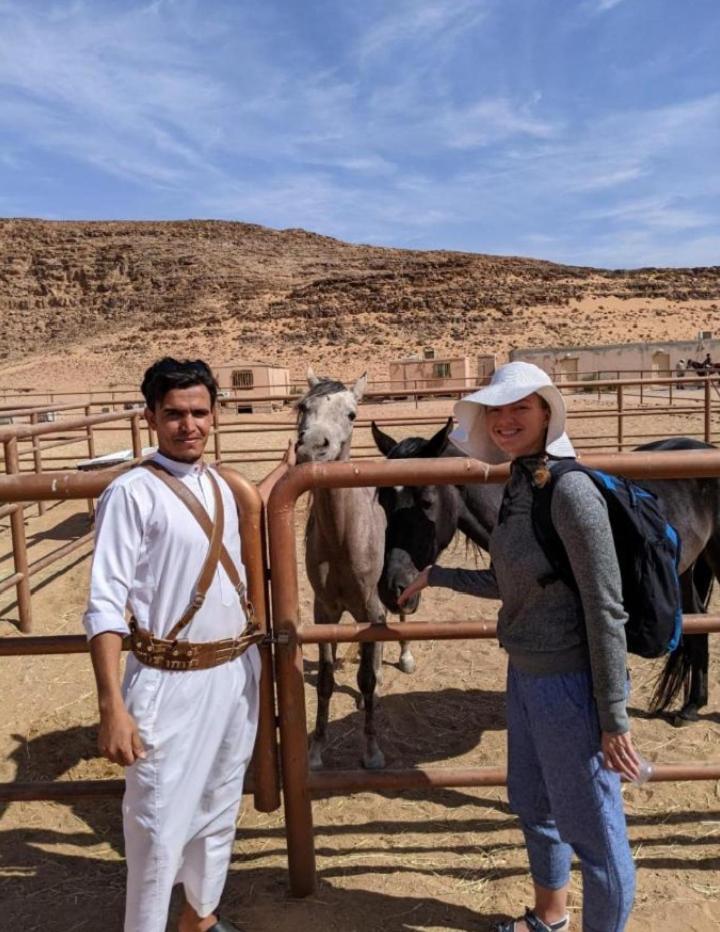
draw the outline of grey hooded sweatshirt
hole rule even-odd
[[[589,477],[576,471],[559,478],[552,497],[552,522],[567,552],[578,589],[578,594],[559,579],[543,586],[537,581],[553,571],[534,534],[531,518],[533,473],[540,463],[536,457],[514,460],[507,488],[505,517],[492,533],[489,546],[492,567],[488,570],[448,569],[433,565],[428,584],[483,597],[503,600],[498,619],[498,639],[517,670],[535,675],[575,672],[590,668],[601,728],[608,733],[623,733],[629,729],[626,707],[626,666],[625,613],[622,602],[621,578],[605,501]]]

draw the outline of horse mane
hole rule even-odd
[[[397,443],[387,455],[386,459],[400,459],[421,457],[424,449],[427,443],[427,439],[420,437],[412,437],[401,440]]]
[[[348,390],[344,383],[328,377],[321,377],[319,381],[315,384],[302,396],[294,402],[294,407],[298,408],[308,399],[337,393]]]

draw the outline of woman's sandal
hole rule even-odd
[[[532,932],[564,932],[569,929],[569,915],[558,921],[548,924],[539,919],[533,911],[526,907],[526,911],[523,917],[506,921],[499,924],[495,927],[495,932],[520,932],[520,928],[518,924],[524,921],[528,929]]]

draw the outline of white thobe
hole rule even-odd
[[[127,709],[137,723],[147,757],[127,768],[123,815],[128,873],[125,932],[164,932],[173,884],[183,882],[187,899],[199,916],[208,916],[218,905],[228,870],[245,773],[253,749],[257,727],[260,658],[255,645],[237,660],[204,670],[169,671],[148,667],[129,654],[122,688]],[[189,604],[208,550],[208,538],[186,506],[148,469],[132,469],[112,482],[98,503],[96,537],[88,605],[83,621],[89,638],[106,631],[128,634],[126,610],[136,618],[140,626],[163,638],[170,630]],[[192,641],[214,641],[239,635],[247,623],[238,596],[223,567],[219,565],[201,608],[179,636]],[[157,453],[153,458],[181,480],[214,519],[214,498],[206,466],[178,463]],[[227,484],[218,476],[225,513],[224,543],[244,581],[236,503]]]

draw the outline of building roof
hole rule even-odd
[[[720,339],[711,339],[705,340],[698,339],[681,341],[644,341],[632,343],[627,342],[608,344],[586,345],[572,345],[537,347],[517,348],[510,350],[509,355],[510,360],[516,354],[539,353],[548,353],[553,354],[561,352],[565,353],[575,351],[588,351],[626,349],[648,350],[654,348],[672,347],[681,348],[692,348],[702,346],[720,344]]]
[[[459,355],[461,356],[441,357],[433,357],[429,358],[417,356],[408,357],[398,360],[392,360],[390,364],[429,363],[427,364],[454,362],[459,361],[468,361],[468,355]]]
[[[211,367],[215,371],[233,369],[258,367],[278,370],[289,371],[289,367],[285,366],[281,366],[260,361],[241,361],[233,363],[225,364],[219,366]]]

